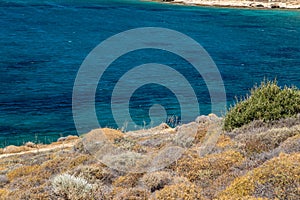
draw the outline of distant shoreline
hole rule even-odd
[[[242,0],[146,0],[148,1],[164,3],[169,4],[180,5],[193,6],[212,7],[233,8],[257,9],[272,9],[277,10],[275,9],[282,10],[300,10],[300,0],[296,0],[292,1],[287,0],[286,2],[281,1],[271,1],[269,2],[265,0],[256,1]]]

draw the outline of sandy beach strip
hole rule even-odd
[[[300,0],[282,1],[261,0],[257,1],[239,0],[153,0],[151,1],[163,2],[161,3],[179,4],[183,5],[202,6],[223,7],[227,7],[246,8],[252,8],[273,9],[300,9]]]

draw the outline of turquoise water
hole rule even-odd
[[[72,93],[74,81],[78,70],[83,60],[92,49],[102,41],[115,34],[129,29],[141,27],[162,27],[172,29],[184,33],[201,44],[211,56],[220,70],[225,86],[228,104],[232,103],[235,96],[245,95],[254,84],[266,78],[272,79],[276,77],[280,85],[293,85],[300,86],[300,11],[255,10],[189,7],[168,5],[134,1],[109,1],[93,0],[79,1],[57,0],[39,1],[35,0],[27,1],[6,1],[0,0],[0,105],[0,135],[1,145],[14,144],[20,144],[29,140],[44,142],[51,142],[61,136],[72,134],[76,134],[72,113]],[[186,61],[167,52],[160,52],[156,50],[147,49],[127,54],[117,60],[111,67],[103,83],[106,87],[96,93],[96,110],[101,126],[116,127],[109,106],[111,92],[113,85],[120,76],[133,66],[143,63],[156,62],[171,66],[190,78],[198,98],[201,114],[210,114],[210,101],[207,89],[204,82],[199,75],[194,73]],[[139,107],[149,108],[154,102],[158,103],[169,102],[165,105],[170,111],[169,115],[177,115],[178,103],[174,96],[158,86],[144,87],[135,92],[130,104],[137,123],[148,122],[147,109],[139,109]],[[147,96],[142,96],[147,90]]]

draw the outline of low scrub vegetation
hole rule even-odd
[[[186,199],[200,199],[198,200],[204,199],[201,195],[201,188],[196,186],[195,184],[182,183],[180,184],[176,184],[164,187],[162,190],[158,191],[155,195],[155,199],[160,200],[167,200]]]
[[[293,154],[281,154],[277,157],[250,171],[244,176],[239,177],[234,180],[229,187],[222,192],[219,197],[221,199],[240,199],[244,197],[260,197],[270,199],[295,199],[299,198],[300,194],[299,184],[300,182],[300,169],[299,165],[300,161],[300,153],[295,153]]]

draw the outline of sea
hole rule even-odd
[[[8,145],[21,145],[28,141],[39,143],[50,143],[64,136],[81,134],[97,127],[86,114],[85,124],[76,124],[74,118],[81,113],[74,112],[74,107],[84,108],[84,101],[74,105],[74,85],[80,69],[88,55],[100,44],[112,37],[125,31],[141,29],[149,27],[160,30],[171,30],[187,37],[200,44],[214,62],[222,82],[220,86],[227,96],[214,112],[220,116],[224,116],[228,107],[247,94],[253,86],[265,80],[276,80],[281,87],[285,85],[300,87],[300,10],[277,10],[222,8],[184,6],[132,0],[0,0],[0,147]],[[183,123],[181,112],[192,113],[196,110],[189,110],[189,102],[194,105],[195,101],[180,102],[180,99],[189,99],[189,97],[181,97],[166,85],[161,85],[156,82],[139,85],[130,95],[126,95],[127,104],[120,106],[111,104],[114,88],[122,77],[137,66],[149,63],[160,63],[155,66],[167,66],[181,74],[194,91],[199,112],[193,114],[192,119],[198,115],[206,115],[212,112],[211,92],[204,77],[185,58],[162,49],[146,48],[128,52],[114,60],[98,80],[95,92],[92,96],[95,116],[100,127],[118,128],[124,131],[155,126],[163,122],[169,123],[170,127]],[[163,79],[168,76],[170,84],[180,85],[185,82],[170,75],[165,77],[166,69],[162,67],[157,77]],[[154,109],[164,117],[157,121],[149,115]],[[126,79],[130,83],[141,83],[128,75]],[[149,66],[140,71],[142,77],[148,74]],[[128,125],[128,122],[135,122],[135,126]],[[119,45],[114,45],[116,53]],[[80,95],[89,95],[81,91]],[[109,58],[115,55],[104,55]],[[163,36],[164,31],[158,31]],[[173,39],[166,37],[165,41]],[[154,40],[150,46],[155,46]]]

